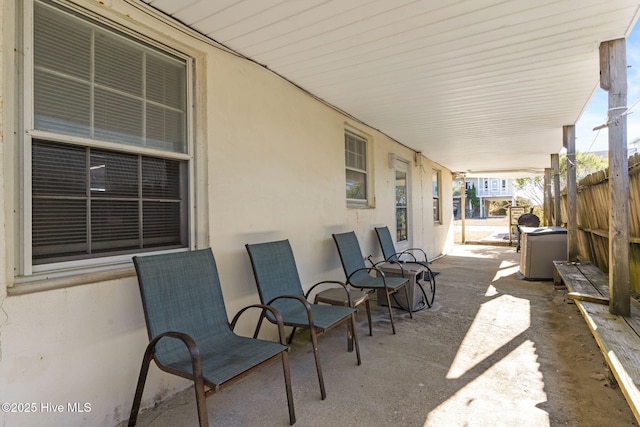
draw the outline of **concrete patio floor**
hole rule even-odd
[[[566,298],[566,289],[557,288],[549,281],[523,281],[517,277],[519,255],[513,247],[481,246],[456,246],[452,253],[434,262],[431,268],[438,271],[436,301],[432,308],[415,313],[411,320],[406,312],[395,310],[397,335],[392,335],[386,308],[373,303],[374,331],[372,337],[367,335],[367,324],[364,309],[357,314],[362,364],[357,367],[355,353],[347,353],[344,329],[336,329],[319,338],[319,345],[328,398],[321,400],[307,333],[297,334],[291,350],[291,369],[297,426],[635,426],[636,421],[607,367],[594,339],[575,305]],[[210,424],[221,426],[289,426],[281,364],[275,362],[207,399]],[[193,387],[140,413],[138,426],[198,426]]]

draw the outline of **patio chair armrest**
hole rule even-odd
[[[390,259],[386,260],[383,260],[376,263],[375,263],[373,267],[375,267],[378,272],[384,277],[384,273],[377,268],[379,264],[380,265],[386,263],[392,264],[396,264],[398,265],[400,269],[401,277],[405,277],[405,272],[402,261],[397,261]]]
[[[235,315],[230,324],[231,330],[234,330],[237,322],[243,313],[244,314],[249,308],[258,308],[262,309],[262,313],[268,310],[272,313],[276,320],[279,336],[279,340],[282,345],[286,345],[286,339],[284,331],[284,325],[283,320],[279,312],[273,307],[268,305],[262,304],[253,304],[243,308],[239,311]]]
[[[428,258],[425,251],[423,249],[419,248],[409,248],[397,254],[398,258],[399,257],[403,255],[409,255],[413,258],[413,262],[420,263],[420,262],[429,263]],[[416,257],[413,251],[417,251],[421,253],[424,258],[424,261],[419,261]]]
[[[384,260],[376,262],[374,262],[371,260],[371,256],[370,256],[367,258],[372,265],[372,267],[376,267],[377,269],[377,266],[386,262],[394,262],[389,260]]]
[[[378,268],[375,266],[372,267],[365,267],[355,270],[348,276],[346,281],[348,285],[349,284],[350,284],[355,287],[359,287],[358,286],[352,283],[351,278],[357,273],[361,271],[367,271],[368,274],[372,271],[376,271],[377,275],[383,279],[383,284],[385,289],[387,288],[386,277],[386,276],[383,271]]]
[[[389,259],[380,261],[375,263],[371,260],[371,255],[367,258],[372,265],[372,266],[376,268],[376,271],[383,273],[376,267],[381,264],[388,263],[393,264],[397,264],[400,268],[402,277],[406,277],[404,275],[404,269],[401,261],[397,261],[390,258],[392,258],[391,256]],[[400,254],[395,254],[398,255]]]
[[[297,300],[304,305],[307,314],[309,325],[310,327],[314,327],[313,316],[312,317],[311,307],[310,303],[303,297],[296,295],[281,295],[274,298],[267,303],[270,305],[275,301],[279,299],[293,299]]]
[[[155,352],[155,348],[160,340],[167,337],[180,340],[184,343],[188,350],[191,360],[194,378],[202,378],[202,366],[200,352],[196,342],[191,336],[185,333],[176,331],[167,331],[156,336],[148,343],[143,360],[150,360],[150,358]]]

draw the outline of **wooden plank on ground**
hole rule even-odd
[[[608,276],[604,273],[595,265],[591,263],[577,263],[576,266],[578,270],[582,273],[602,296],[609,297],[609,280]]]
[[[629,324],[626,318],[609,313],[608,306],[580,301],[575,302],[590,328],[628,403],[637,420],[640,424],[640,337]]]
[[[609,304],[609,299],[605,297],[576,293],[578,292],[568,292],[566,296],[570,299],[582,301],[589,302],[597,303],[607,305]]]
[[[608,305],[603,305],[601,300],[608,299],[608,277],[592,264],[588,263],[569,263],[562,261],[554,261],[555,272],[562,280],[570,291],[569,295],[573,294],[576,305],[585,319],[637,421],[640,423],[640,302],[631,299],[631,316],[622,316],[611,314]]]
[[[605,296],[597,290],[593,285],[585,276],[579,268],[577,263],[568,263],[564,261],[554,261],[554,265],[557,272],[560,276],[570,292],[586,295],[591,295],[597,297]],[[580,264],[580,265],[584,266],[584,264]]]

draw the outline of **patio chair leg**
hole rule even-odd
[[[310,332],[312,344],[316,365],[322,400],[326,399],[326,394],[320,361],[319,356],[317,338],[315,328],[309,328]]]
[[[261,326],[263,321],[265,317],[265,313],[264,310],[263,310],[257,323],[255,331],[253,337],[255,339],[258,337]]]
[[[295,328],[294,326],[289,337],[287,341],[287,345],[291,345],[296,330],[296,326]]]
[[[357,365],[359,366],[361,365],[361,361],[360,352],[357,334],[356,324],[355,313],[352,313],[351,316],[350,327],[352,332],[350,342],[352,348],[355,344],[355,347],[357,359]]]
[[[370,301],[367,299],[365,302],[366,311],[367,315],[369,330],[369,335],[372,336],[372,322],[370,306]]]
[[[413,301],[410,300],[409,295],[408,283],[406,283],[404,287],[405,289],[405,294],[409,312],[410,316],[410,318],[413,318],[412,311]]]
[[[359,351],[357,344],[357,334],[356,330],[357,326],[355,320],[355,313],[352,313],[353,319],[347,323],[347,345],[348,343],[347,350],[349,352],[353,352],[354,348],[354,341],[356,344],[356,350]],[[359,355],[358,358],[359,360]]]
[[[204,381],[201,372],[194,377],[194,383],[196,398],[197,407],[199,422],[200,427],[209,427],[208,415],[206,405],[206,397],[204,387]]]
[[[430,308],[433,303],[435,298],[436,286],[435,276],[430,268],[427,267],[427,271],[425,272],[428,276],[429,285],[430,297],[431,301],[429,303],[429,296],[427,296],[427,300],[429,307]]]
[[[292,392],[291,379],[289,366],[288,349],[281,353],[284,375],[287,397],[289,413],[290,425],[294,425],[296,421],[294,405],[293,397]]]
[[[199,422],[200,427],[209,427],[209,423],[206,402],[206,397],[204,381],[202,369],[202,365],[199,352],[191,350],[192,373],[194,384]]]
[[[424,298],[425,298],[425,303],[427,308],[431,308],[433,304],[435,295],[435,283],[434,279],[429,278],[425,280],[423,277],[422,281],[415,281],[419,285]],[[427,271],[425,274],[429,274]]]
[[[385,292],[387,301],[387,305],[390,319],[392,328],[392,333],[395,334],[396,334],[394,322],[393,318],[391,302],[389,293],[385,288]]]
[[[148,372],[153,352],[152,347],[148,346],[145,352],[140,372],[133,403],[128,423],[128,427],[132,427],[136,425],[142,396]]]

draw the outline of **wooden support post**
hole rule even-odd
[[[552,173],[551,168],[544,168],[544,197],[543,214],[544,212],[543,224],[546,226],[550,226],[552,223],[552,207],[551,184],[551,179]]]
[[[562,224],[561,212],[560,183],[559,160],[559,154],[551,154],[551,162],[553,173],[553,219],[554,217],[553,226],[561,226]]]
[[[567,261],[572,262],[577,261],[578,253],[577,230],[577,194],[575,142],[575,126],[571,125],[569,126],[563,126],[563,144],[567,152],[567,244]]]
[[[609,311],[613,314],[625,316],[630,316],[629,255],[630,234],[629,225],[629,196],[626,113],[627,105],[627,80],[625,39],[617,39],[601,43],[600,48],[601,87],[608,91],[609,112],[608,117],[609,159],[609,190],[610,200],[609,227],[609,288],[610,296]]]

